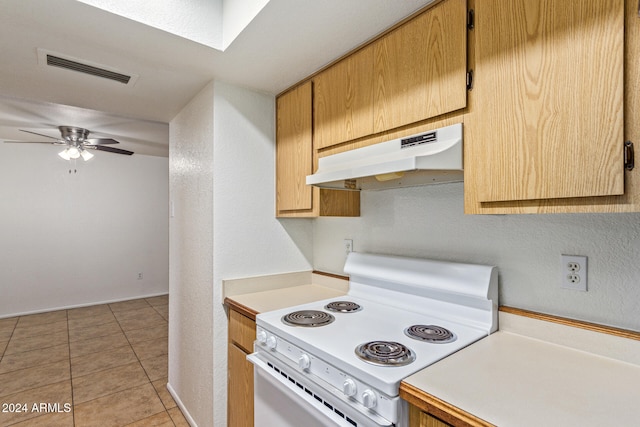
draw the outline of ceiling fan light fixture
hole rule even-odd
[[[84,160],[85,161],[87,161],[94,157],[94,154],[90,153],[88,150],[84,149],[80,152],[80,154]]]
[[[67,155],[72,159],[76,159],[80,157],[80,151],[77,147],[73,146],[72,146],[68,148],[67,149]]]
[[[95,156],[86,150],[88,148],[94,150],[104,151],[124,155],[131,155],[135,152],[116,148],[109,146],[112,144],[119,144],[119,142],[111,138],[88,138],[90,131],[86,129],[72,126],[58,126],[62,138],[53,137],[39,133],[21,129],[20,131],[36,135],[54,140],[56,142],[31,142],[34,143],[42,143],[66,146],[64,150],[57,154],[64,160],[78,159],[81,156],[86,162]],[[14,141],[17,142],[27,142],[25,141]]]
[[[65,160],[69,160],[72,158],[69,156],[68,149],[66,149],[57,154],[63,159]]]

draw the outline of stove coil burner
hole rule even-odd
[[[291,326],[314,327],[318,327],[327,325],[331,323],[335,320],[334,316],[326,312],[315,310],[303,310],[290,313],[282,317],[282,322]]]
[[[330,311],[344,313],[349,313],[356,312],[362,310],[362,306],[356,303],[349,301],[334,301],[327,304],[324,308]]]
[[[413,325],[404,330],[405,335],[414,339],[434,343],[449,343],[456,340],[456,336],[450,331],[442,327],[434,325]]]
[[[360,358],[366,362],[374,365],[385,366],[403,366],[412,363],[416,358],[414,353],[409,348],[398,342],[386,341],[373,341],[359,345],[355,350],[355,354]]]

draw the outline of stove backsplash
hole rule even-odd
[[[636,286],[640,273],[640,213],[616,214],[478,215],[463,215],[463,183],[360,193],[362,216],[358,218],[318,218],[313,223],[314,269],[341,274],[345,259],[343,239],[353,239],[354,251],[390,254],[484,264],[499,266],[500,304],[512,306],[640,331],[640,321],[635,303],[640,300],[640,286]],[[560,254],[583,255],[589,258],[589,290],[585,293],[560,288]]]

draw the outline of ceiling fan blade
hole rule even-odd
[[[19,129],[20,131],[33,134],[44,137],[63,142],[62,141],[60,138],[53,137],[46,135],[34,132],[21,129]]]
[[[88,138],[83,142],[87,145],[96,145],[115,144],[119,144],[119,142],[113,139],[109,138]]]
[[[43,144],[62,145],[66,145],[66,143],[59,141],[50,141],[52,142],[46,141],[12,141],[6,140],[3,142],[8,143],[17,143],[36,144]]]
[[[104,151],[119,154],[130,155],[134,154],[134,152],[126,150],[111,147],[107,146],[98,145],[94,146],[88,145],[85,147],[94,149],[100,151]]]

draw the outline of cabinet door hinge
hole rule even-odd
[[[469,70],[467,73],[466,78],[466,87],[468,91],[472,90],[473,86],[473,70]]]
[[[630,141],[626,141],[624,144],[624,161],[625,169],[629,171],[633,170],[635,165],[634,164],[634,150],[633,143]]]
[[[468,30],[472,30],[474,29],[475,21],[475,14],[474,9],[470,9],[468,12],[467,21],[467,26]]]

